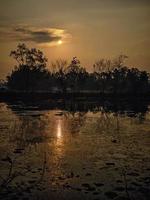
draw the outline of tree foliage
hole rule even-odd
[[[11,73],[11,75],[7,76],[8,86],[9,88],[19,90],[29,91],[40,90],[44,90],[47,83],[48,83],[49,79],[49,73],[47,69],[46,68],[47,60],[43,53],[43,52],[34,48],[28,49],[25,44],[20,44],[16,47],[18,48],[14,51],[11,51],[10,56],[14,58],[16,60],[17,64],[14,69]]]
[[[11,51],[10,56],[16,60],[17,64],[8,77],[7,75],[7,84],[10,90],[25,91],[46,91],[50,92],[56,89],[63,93],[70,92],[79,92],[87,91],[91,92],[96,91],[102,94],[112,94],[116,95],[121,94],[146,94],[150,92],[149,74],[145,71],[142,71],[136,68],[130,68],[125,65],[125,61],[128,57],[124,55],[121,55],[114,59],[101,59],[94,63],[93,68],[93,72],[90,73],[86,71],[86,68],[82,67],[80,61],[74,56],[72,60],[69,65],[66,60],[59,59],[51,63],[50,67],[51,71],[47,69],[47,59],[41,51],[34,48],[28,49],[25,44],[18,44],[16,51]]]

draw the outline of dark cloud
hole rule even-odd
[[[50,30],[33,30],[22,28],[15,28],[15,32],[17,32],[21,34],[18,39],[21,41],[28,41],[38,43],[49,43],[61,40],[62,38],[62,36],[60,35],[58,35],[54,32],[56,31]]]
[[[39,44],[50,44],[56,42],[57,42],[60,40],[65,40],[69,38],[70,36],[70,34],[66,32],[66,31],[62,29],[50,28],[39,28],[24,26],[19,26],[14,28],[15,27],[10,28],[6,27],[1,27],[0,30],[0,42],[16,41],[29,42],[33,42]]]

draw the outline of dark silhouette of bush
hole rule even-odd
[[[67,62],[66,60],[58,59],[60,60],[56,60],[56,61],[51,63],[51,67],[49,67],[53,70],[52,71],[50,79],[52,80],[51,83],[52,81],[52,86],[53,86],[59,89],[64,93],[66,93],[67,86],[66,79]]]
[[[117,59],[113,60],[105,60],[103,59],[99,61],[94,64],[94,75],[96,78],[100,92],[103,93],[110,93],[115,95],[120,94],[145,94],[150,92],[149,77],[149,73],[145,71],[141,71],[136,68],[129,68],[125,66],[124,61],[128,57],[124,55],[120,55]]]
[[[34,48],[31,49],[27,48],[25,44],[20,44],[17,46],[17,50],[13,51],[11,51],[10,56],[14,58],[18,64],[11,73],[11,75],[7,76],[7,83],[9,88],[15,90],[30,91],[41,90],[45,90],[47,85],[49,84],[49,76],[50,74],[46,67],[47,60],[41,51],[37,50]]]
[[[14,69],[8,77],[7,75],[7,85],[9,89],[19,91],[32,92],[36,91],[45,92],[49,92],[56,91],[65,94],[68,92],[82,92],[82,93],[86,92],[90,93],[95,92],[100,94],[123,95],[134,95],[149,94],[150,92],[149,74],[145,71],[141,71],[136,68],[128,68],[125,64],[125,60],[128,56],[121,55],[117,58],[113,60],[101,59],[94,64],[92,73],[87,72],[85,68],[81,66],[80,62],[75,56],[68,66],[67,61],[63,60],[57,60],[50,65],[51,71],[47,69],[47,60],[42,52],[34,48],[28,49],[25,44],[20,44],[17,46],[17,50],[11,52],[10,56],[16,60],[17,64]]]
[[[85,88],[85,82],[87,78],[88,80],[88,74],[85,68],[84,68],[80,66],[80,62],[75,56],[71,62],[71,64],[67,67],[67,71],[66,75],[67,85],[71,90],[75,91],[84,90]]]

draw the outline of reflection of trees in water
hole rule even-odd
[[[87,112],[64,112],[64,118],[65,118],[64,122],[67,129],[67,131],[68,131],[72,134],[79,133],[82,126],[84,126],[84,124],[86,120],[86,116]]]
[[[25,148],[30,145],[36,145],[47,141],[52,137],[56,138],[61,130],[62,132],[61,134],[66,131],[70,134],[78,133],[83,125],[86,119],[86,112],[63,112],[63,115],[59,117],[54,114],[54,113],[49,115],[48,112],[42,115],[36,116],[34,116],[28,115],[28,113],[24,114],[19,114],[17,118],[17,120],[13,121],[12,125],[9,128],[9,140],[13,143],[15,144],[17,149],[24,148]]]
[[[145,112],[137,112],[139,113],[124,111],[126,112],[119,111],[117,110],[113,112],[105,107],[101,106],[97,106],[94,111],[94,115],[92,112],[84,111],[80,112],[76,110],[73,112],[61,111],[58,116],[53,111],[49,112],[45,112],[45,114],[32,116],[27,113],[23,115],[17,115],[18,120],[15,121],[13,126],[10,131],[10,137],[11,141],[17,145],[16,152],[18,152],[23,148],[30,146],[38,146],[35,144],[43,143],[47,140],[49,135],[47,133],[52,131],[56,131],[57,138],[53,138],[52,142],[53,143],[49,142],[49,146],[44,144],[40,150],[38,151],[39,155],[35,154],[32,147],[30,151],[26,151],[26,157],[19,158],[19,162],[23,163],[22,165],[23,173],[27,172],[30,179],[31,174],[26,167],[30,166],[34,171],[36,167],[43,166],[43,172],[45,168],[45,160],[47,159],[49,166],[54,166],[52,174],[62,174],[61,168],[62,162],[65,152],[65,145],[67,144],[65,140],[65,136],[64,132],[67,131],[71,135],[77,135],[77,133],[84,131],[84,126],[85,128],[88,124],[91,129],[86,131],[89,133],[94,126],[96,134],[103,134],[102,138],[107,140],[107,136],[115,143],[119,143],[121,138],[121,145],[124,141],[127,148],[130,149],[131,153],[137,148],[137,142],[126,140],[126,136],[124,136],[124,131],[127,125],[129,129],[134,128],[134,126],[129,127],[130,120],[134,122],[132,123],[136,126],[135,122],[139,124],[143,123],[145,116]],[[48,152],[49,157],[44,159],[43,158],[43,153],[44,151]],[[25,160],[25,158],[31,157],[30,161]],[[37,155],[39,160],[34,164]],[[94,136],[90,138],[94,140]],[[17,167],[19,170],[19,163]],[[41,149],[44,150],[40,153]],[[40,144],[37,148],[39,149]],[[54,113],[51,115],[50,113]],[[95,138],[98,139],[98,137]]]
[[[66,111],[71,113],[82,112],[87,112],[91,111],[92,112],[97,112],[102,110],[102,109],[106,112],[111,112],[116,113],[125,114],[132,117],[136,116],[139,113],[143,113],[143,115],[148,111],[148,107],[150,103],[148,100],[136,99],[138,98],[132,99],[134,98],[128,99],[121,98],[117,99],[113,98],[104,99],[99,97],[100,98],[85,99],[84,97],[83,99],[77,98],[71,99],[68,97],[70,99],[47,99],[39,101],[33,101],[32,103],[28,101],[20,102],[19,103],[15,102],[14,101],[14,106],[12,101],[7,103],[9,108],[17,115],[19,115],[19,112],[23,110],[40,111],[47,110],[45,111],[50,111],[58,109],[59,110]]]
[[[105,112],[104,108],[103,110],[102,108],[101,111],[97,112],[98,115],[97,116],[94,120],[96,121],[96,131],[103,133],[103,132],[107,134],[110,132],[112,132],[112,130],[117,131],[119,131],[120,127],[120,117],[118,113]]]
[[[19,115],[14,118],[13,113],[9,112],[8,113],[12,119],[7,125],[7,132],[5,135],[5,139],[3,144],[1,143],[0,166],[1,173],[0,174],[0,189],[1,187],[0,195],[0,199],[3,198],[3,192],[5,193],[7,192],[9,197],[9,192],[19,192],[23,192],[30,188],[38,186],[42,180],[43,176],[45,172],[46,164],[46,157],[45,148],[40,148],[37,154],[36,150],[37,144],[44,141],[45,137],[43,130],[45,129],[45,122],[42,116],[35,117]],[[34,172],[35,176],[35,180],[33,182],[32,176]],[[5,108],[5,112],[9,111],[7,107],[3,107]],[[19,187],[15,188],[18,183]],[[40,171],[36,169],[40,167]],[[9,191],[8,190],[9,187]]]
[[[124,117],[136,118],[136,123],[143,123],[145,119],[145,115],[148,109],[148,103],[140,102],[113,102],[107,101],[103,102],[87,102],[83,101],[77,102],[79,101],[73,102],[75,101],[65,104],[65,109],[61,118],[64,131],[66,131],[72,134],[81,132],[82,127],[86,126],[88,113],[98,114],[98,118],[94,119],[95,128],[97,132],[103,132],[107,134],[112,132],[117,135],[119,135],[120,127],[122,128],[122,122],[121,118]],[[54,124],[57,125],[56,116],[48,115],[49,111],[48,106],[45,113],[40,113],[37,105],[37,109],[30,111],[30,107],[26,106],[28,110],[22,111],[20,107],[17,108],[20,108],[16,111],[13,106],[9,104],[9,108],[14,112],[18,119],[13,123],[13,127],[10,127],[10,137],[11,141],[15,143],[19,148],[27,146],[30,144],[36,144],[41,143],[45,141],[49,138],[50,134],[56,131]],[[56,108],[57,102],[56,105],[51,104],[50,114]],[[58,104],[58,108],[62,106]]]
[[[30,144],[36,144],[44,142],[47,138],[45,131],[47,125],[47,121],[42,117],[33,117],[25,115],[27,116],[23,117],[25,116],[20,116],[13,124],[11,128],[10,126],[10,131],[9,138],[10,136],[10,141],[16,144],[18,148],[23,148],[29,145]]]

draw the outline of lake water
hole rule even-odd
[[[150,192],[149,188],[150,184],[150,119],[149,104],[140,104],[136,107],[133,102],[133,107],[125,106],[121,107],[103,106],[94,106],[90,104],[82,104],[69,108],[58,106],[47,108],[40,107],[36,105],[27,105],[21,102],[17,103],[8,103],[0,102],[0,184],[1,188],[0,195],[0,199],[21,199],[25,200],[29,199],[42,200],[52,199],[63,200],[88,200],[125,199],[142,200],[149,199]]]

